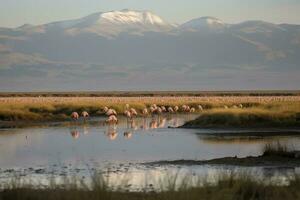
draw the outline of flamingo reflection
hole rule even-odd
[[[159,120],[158,128],[164,128],[166,124],[166,118],[159,118],[158,122]]]
[[[137,130],[138,128],[138,127],[135,120],[132,120],[130,123],[130,128],[134,130]]]
[[[118,135],[117,130],[115,127],[109,127],[105,134],[106,134],[107,137],[111,140],[115,140],[116,139]]]
[[[124,136],[127,140],[128,139],[132,138],[133,133],[129,131],[125,131],[127,132],[124,132]]]
[[[149,124],[150,129],[157,129],[158,127],[158,123],[156,119],[154,118],[153,117]]]
[[[89,127],[86,125],[84,125],[83,128],[83,134],[86,135],[89,133]]]
[[[78,139],[80,135],[79,131],[77,130],[71,130],[70,135],[71,133],[71,135],[74,139]]]
[[[148,130],[149,128],[148,123],[147,125],[147,121],[144,117],[143,120],[143,121],[141,126],[139,127],[143,130]]]

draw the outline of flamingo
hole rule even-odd
[[[182,108],[183,111],[186,112],[190,112],[190,106],[186,105],[183,105]]]
[[[168,107],[168,111],[169,113],[173,113],[174,111],[172,107]]]
[[[195,112],[195,108],[193,106],[191,109],[190,107],[190,112],[193,113]]]
[[[176,106],[174,108],[174,112],[178,112],[179,108],[180,107]]]
[[[181,108],[184,113],[187,109],[187,105],[182,105]]]
[[[138,115],[137,111],[133,108],[130,108],[130,112],[132,116],[133,117]]]
[[[79,114],[76,112],[72,112],[71,117],[72,119],[76,121],[77,120],[79,119]]]
[[[124,115],[129,119],[133,118],[132,117],[131,112],[127,110],[124,112]]]
[[[203,111],[203,109],[202,105],[198,105],[198,109],[201,111]]]
[[[132,120],[132,116],[130,111],[126,110],[124,113],[124,115],[126,116],[127,122],[127,126],[129,122],[130,121]]]
[[[116,124],[118,121],[117,117],[114,115],[110,115],[106,121],[107,123],[112,124]]]
[[[103,109],[104,112],[106,113],[109,109],[109,108],[105,106]]]
[[[156,112],[156,108],[152,106],[149,108],[151,114],[155,113]]]
[[[106,113],[104,113],[108,116],[115,115],[116,117],[117,113],[114,109],[108,109]]]
[[[85,111],[84,110],[81,114],[81,116],[85,119],[89,117],[89,113]]]
[[[162,110],[159,106],[156,111],[158,113],[156,114],[161,114],[162,112]]]
[[[142,112],[143,116],[147,116],[148,114],[148,109],[146,108],[144,108]]]
[[[167,111],[165,106],[161,106],[161,108],[162,112],[166,112]]]

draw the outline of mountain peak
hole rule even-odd
[[[167,24],[162,18],[156,15],[149,11],[138,11],[134,10],[124,9],[125,10],[117,11],[112,11],[104,13],[102,13],[100,17],[101,19],[99,20],[105,20],[111,23],[120,24],[138,24],[136,23],[143,24],[159,25],[163,25]]]
[[[144,32],[159,32],[171,30],[174,26],[166,22],[160,17],[156,15],[150,11],[144,11],[124,9],[123,10],[117,11],[101,12],[92,14],[82,18],[76,20],[66,21],[59,25],[63,27],[65,32],[69,34],[74,35],[81,33],[94,33],[98,35],[112,37],[117,35],[121,33],[136,34],[140,35]]]
[[[270,33],[274,31],[285,31],[285,29],[276,24],[259,20],[249,20],[232,26],[232,29],[238,30],[247,33],[259,33],[257,32],[264,33]]]
[[[195,30],[204,29],[211,29],[209,30],[217,29],[221,29],[225,28],[226,24],[221,20],[217,18],[209,16],[203,16],[205,17],[196,18],[189,21],[181,25],[182,28],[189,29],[197,29]]]

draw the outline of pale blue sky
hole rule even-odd
[[[25,23],[36,24],[40,24],[58,20],[78,18],[96,12],[103,11],[118,10],[126,8],[144,10],[150,10],[161,16],[168,21],[181,23],[190,19],[202,16],[214,16],[223,19],[225,22],[232,23],[248,20],[258,19],[278,23],[283,23],[281,22],[300,24],[300,0],[260,0],[256,1],[252,0],[0,0],[0,27],[15,27]]]

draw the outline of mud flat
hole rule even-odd
[[[277,155],[270,155],[264,154],[260,156],[254,157],[255,156],[250,156],[242,158],[234,157],[227,157],[200,161],[202,160],[182,160],[164,161],[160,161],[148,163],[144,163],[147,165],[180,165],[184,166],[197,165],[225,165],[230,166],[253,167],[274,167],[283,168],[296,167],[300,167],[300,151],[295,151],[293,152],[287,152]]]

